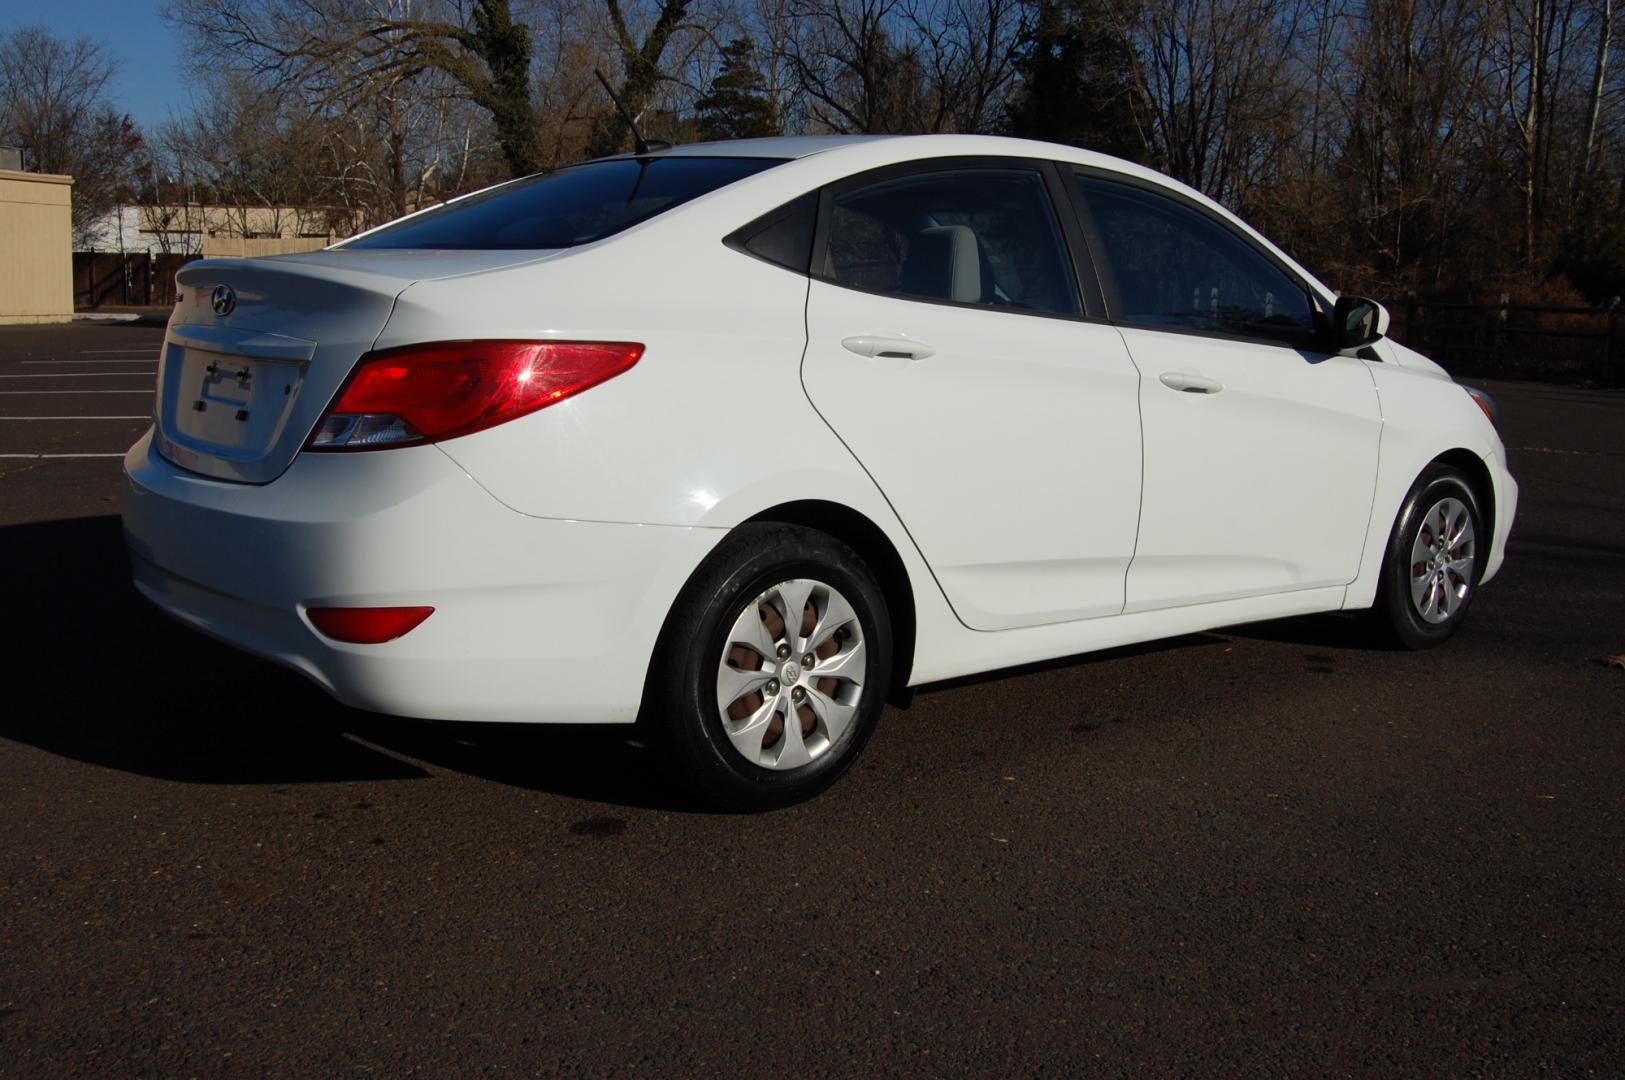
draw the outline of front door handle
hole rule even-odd
[[[918,361],[934,355],[935,349],[920,342],[904,337],[893,337],[863,334],[844,338],[841,343],[847,350],[862,356],[874,358],[899,358]]]
[[[1182,372],[1164,372],[1159,378],[1162,383],[1172,389],[1186,393],[1213,394],[1222,391],[1224,384],[1200,375]]]

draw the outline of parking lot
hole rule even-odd
[[[1429,654],[1383,649],[1355,618],[1322,616],[1250,626],[926,688],[908,711],[888,711],[864,759],[825,797],[781,813],[746,818],[702,812],[665,788],[642,748],[618,732],[475,729],[362,714],[338,706],[300,679],[182,630],[144,606],[128,585],[117,517],[118,457],[145,427],[161,330],[132,324],[0,329],[0,545],[9,622],[0,739],[0,1076],[540,1073],[1290,1075],[1618,1075],[1625,1066],[1625,672],[1602,661],[1625,650],[1625,394],[1492,382],[1524,500],[1503,577],[1484,588],[1461,635]]]
[[[118,476],[118,460],[146,427],[151,413],[157,354],[164,332],[159,326],[106,322],[40,327],[0,327],[0,504],[0,524],[107,512],[83,500],[117,494],[106,478]]]

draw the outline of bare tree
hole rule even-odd
[[[285,110],[277,96],[265,94],[242,75],[228,75],[212,81],[206,101],[186,120],[161,127],[158,139],[172,175],[189,178],[188,194],[225,217],[235,234],[246,237],[260,231],[280,230],[293,209],[319,200],[320,172],[314,165],[321,160],[319,123],[296,111]]]
[[[658,0],[646,29],[640,34],[634,28],[632,16],[619,0],[603,0],[611,29],[611,40],[623,74],[617,94],[630,113],[637,117],[647,109],[658,87],[667,76],[662,63],[674,35],[686,28],[684,22],[693,0]],[[629,133],[615,108],[603,108],[599,112],[586,147],[589,157],[617,153],[629,140]]]
[[[332,112],[321,126],[321,159],[326,166],[318,181],[326,200],[358,211],[369,224],[388,220],[465,189],[470,182],[490,178],[476,166],[488,126],[467,101],[456,94],[443,74],[428,72],[414,79],[398,77],[378,86],[368,98]]]
[[[93,244],[102,218],[121,200],[131,195],[145,149],[142,136],[128,116],[115,110],[107,97],[107,87],[117,65],[102,45],[85,36],[69,41],[54,36],[42,27],[22,27],[0,35],[0,143],[12,143],[21,148],[26,169],[74,176],[72,214],[75,247]]]
[[[1018,47],[1026,32],[1030,11],[1015,0],[791,0],[785,12],[792,29],[783,42],[784,55],[813,128],[839,132],[874,133],[970,132],[994,130],[1015,79]]]
[[[1476,206],[1459,179],[1484,159],[1485,131],[1478,125],[1491,104],[1486,43],[1491,29],[1471,0],[1369,0],[1342,63],[1350,78],[1342,105],[1341,132],[1331,143],[1338,156],[1338,197],[1355,213],[1347,225],[1352,244],[1343,254],[1376,272],[1374,287],[1391,292],[1438,285],[1448,253],[1460,254],[1457,238]]]
[[[171,13],[193,32],[201,66],[239,78],[262,98],[242,110],[260,126],[258,140],[227,130],[222,116],[200,115],[188,141],[187,171],[238,200],[299,199],[377,220],[501,176],[622,149],[630,138],[591,73],[602,69],[648,133],[680,140],[744,126],[717,125],[718,86],[748,88],[752,106],[791,132],[936,132],[1010,130],[1110,147],[1160,168],[1241,210],[1340,283],[1383,294],[1473,290],[1490,281],[1536,288],[1549,274],[1583,274],[1592,294],[1625,289],[1625,231],[1612,222],[1625,212],[1625,75],[1613,0],[169,0]],[[222,137],[238,159],[231,169],[207,160]]]
[[[1502,9],[1503,31],[1498,59],[1503,77],[1505,110],[1515,133],[1520,179],[1520,211],[1522,230],[1519,240],[1520,259],[1527,273],[1537,273],[1548,257],[1546,223],[1552,215],[1552,163],[1563,119],[1569,64],[1571,34],[1575,36],[1577,11],[1574,0],[1509,0]]]
[[[586,156],[586,145],[608,103],[593,73],[595,69],[613,70],[613,58],[606,42],[600,0],[552,0],[535,11],[532,24],[535,55],[533,90],[544,167],[553,167]]]
[[[1300,70],[1282,60],[1292,54],[1305,8],[1300,0],[1148,0],[1143,3],[1121,0],[1114,6],[1120,32],[1134,47],[1136,89],[1143,136],[1155,165],[1220,200],[1242,201],[1301,121],[1299,113],[1306,89]]]
[[[322,104],[360,100],[379,88],[439,71],[489,116],[508,167],[515,176],[537,171],[542,159],[531,98],[532,37],[528,26],[515,18],[509,0],[362,0],[170,0],[166,13],[194,35],[204,69],[227,63],[266,87],[297,88],[302,95]]]
[[[919,118],[919,72],[913,57],[895,38],[900,0],[792,0],[788,13],[794,29],[787,42],[787,57],[799,92],[815,128],[844,133],[904,132],[930,130]]]

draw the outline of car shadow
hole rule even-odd
[[[1320,648],[1381,652],[1405,651],[1403,646],[1386,634],[1380,621],[1363,612],[1337,612],[1293,617],[1228,627],[1216,632],[1235,638]]]
[[[1198,633],[1148,642],[1078,654],[1001,669],[967,675],[919,686],[916,693],[925,695],[1035,674],[1087,666],[1132,657],[1214,645],[1225,644],[1228,639],[1211,633]]]
[[[536,791],[629,807],[691,812],[705,809],[671,783],[633,728],[432,722],[369,713],[339,705],[301,675],[231,649],[172,621],[146,602],[131,586],[119,519],[109,515],[0,527],[0,560],[17,629],[8,650],[12,677],[7,707],[0,714],[0,737],[69,759],[149,777],[192,784],[287,784],[429,779],[433,767]],[[1323,648],[1389,649],[1363,620],[1333,615],[1285,619],[1091,653],[939,682],[920,688],[926,694],[1133,656],[1216,645],[1240,638]]]
[[[434,722],[353,712],[349,730],[369,744],[412,761],[517,788],[631,808],[690,813],[715,813],[671,782],[655,752],[644,745],[635,728],[623,725],[552,725]]]
[[[75,760],[167,780],[213,784],[279,784],[423,777],[423,769],[354,742],[338,722],[341,709],[297,675],[238,653],[173,622],[146,603],[131,586],[119,519],[111,515],[0,527],[0,555],[16,630],[7,649],[12,678],[5,710],[0,715],[0,736]]]
[[[963,676],[918,687],[918,693],[923,695],[1033,674],[1087,666],[1128,658],[1224,644],[1240,639],[1321,648],[1372,651],[1396,651],[1402,648],[1384,637],[1375,621],[1353,613],[1326,613],[1225,627],[1220,629],[1085,653],[1009,668]]]
[[[652,808],[695,809],[663,783],[648,754],[621,728],[558,729],[511,725],[441,724],[373,714],[341,706],[298,674],[224,646],[169,619],[143,599],[131,586],[119,518],[109,515],[0,527],[0,560],[15,628],[7,652],[11,686],[0,719],[0,736],[58,756],[153,778],[193,784],[287,784],[428,779],[432,765],[576,798]]]

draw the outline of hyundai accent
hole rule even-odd
[[[1388,337],[1380,304],[1335,293],[1223,207],[1152,170],[1074,148],[984,136],[754,139],[680,147],[586,162],[474,193],[308,255],[189,263],[161,353],[154,426],[127,454],[123,512],[136,587],[162,610],[223,641],[302,672],[346,704],[402,716],[463,720],[643,724],[675,771],[715,804],[745,809],[779,806],[819,792],[855,760],[887,703],[920,683],[1283,615],[1364,609],[1412,648],[1443,642],[1501,564],[1518,497],[1487,399]]]

